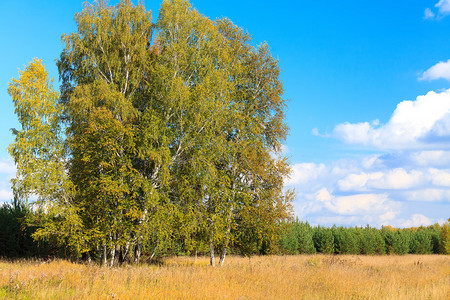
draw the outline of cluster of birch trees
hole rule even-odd
[[[8,147],[17,167],[17,175],[13,182],[14,196],[21,201],[33,200],[34,212],[28,221],[38,227],[33,237],[54,240],[107,265],[134,261],[138,262],[144,250],[152,255],[176,242],[189,252],[207,249],[214,267],[216,253],[222,266],[229,246],[241,249],[242,253],[253,252],[264,243],[267,248],[278,243],[279,223],[291,216],[292,191],[283,191],[283,180],[290,172],[289,164],[280,152],[288,130],[284,117],[286,102],[282,97],[283,90],[278,63],[271,55],[267,45],[252,46],[249,35],[227,19],[211,20],[199,13],[185,0],[163,1],[156,23],[152,21],[150,12],[142,5],[123,0],[113,7],[101,1],[85,5],[83,12],[74,15],[78,31],[62,36],[65,46],[57,63],[61,83],[60,92],[56,92],[40,60],[34,60],[10,83],[9,90],[22,128],[13,130],[15,141]]]

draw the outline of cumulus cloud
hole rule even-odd
[[[291,187],[295,187],[297,195],[294,205],[296,213],[299,217],[313,224],[328,225],[363,225],[370,224],[374,226],[391,225],[401,227],[405,224],[417,224],[416,220],[411,220],[411,215],[421,214],[427,217],[430,224],[437,220],[447,218],[446,214],[450,200],[450,166],[444,167],[438,164],[439,158],[446,157],[447,151],[420,151],[393,155],[369,155],[365,157],[350,159],[343,159],[326,164],[304,163],[294,165],[296,180],[291,181]],[[401,163],[402,167],[391,167],[390,160],[405,156]],[[439,209],[431,216],[429,211],[423,211],[431,206]],[[437,165],[430,166],[430,162]]]
[[[450,0],[441,0],[434,6],[439,9],[439,14],[444,15],[450,14]]]
[[[436,188],[424,188],[426,189],[408,191],[402,194],[403,198],[407,200],[407,201],[428,202],[450,202],[450,190],[448,189]]]
[[[303,163],[293,165],[292,169],[292,173],[290,177],[286,180],[285,185],[292,186],[298,184],[304,184],[313,181],[317,180],[318,178],[322,176],[325,170],[325,164]]]
[[[16,169],[14,163],[11,161],[13,160],[5,159],[0,159],[0,174],[12,175],[16,173]]]
[[[339,196],[337,197],[332,195],[325,189],[318,191],[317,200],[324,203],[324,207],[330,211],[342,215],[368,214],[367,213],[375,214],[378,212],[385,212],[391,208],[387,194],[358,194],[347,196]]]
[[[409,155],[409,157],[412,163],[417,165],[420,166],[450,166],[450,151],[437,150],[433,150],[431,151],[420,151],[414,152]]]
[[[362,172],[358,174],[349,174],[344,178],[337,181],[338,186],[341,191],[367,191],[367,185],[368,181],[377,180],[378,180],[383,177],[383,173],[381,172],[370,173],[368,174],[364,172]]]
[[[361,193],[350,195],[339,195],[335,194],[326,188],[322,188],[315,193],[314,200],[309,203],[315,203],[314,210],[308,212],[309,214],[317,212],[315,218],[309,219],[312,224],[329,225],[333,224],[344,225],[362,225],[371,224],[377,226],[387,224],[397,216],[401,209],[401,204],[391,200],[386,193]],[[310,208],[314,207],[310,204]]]
[[[445,62],[442,61],[434,65],[424,72],[419,79],[420,80],[432,80],[443,79],[450,80],[450,60],[449,60]]]
[[[426,8],[424,14],[424,19],[432,19],[436,18],[437,19],[441,19],[450,14],[450,0],[440,0],[435,6],[436,9],[437,7],[437,13],[434,13],[430,8]]]
[[[432,168],[430,169],[429,170],[429,175],[433,184],[437,186],[450,187],[450,171],[448,170],[444,170]]]
[[[432,19],[436,16],[435,15],[431,10],[430,8],[426,8],[424,14],[424,19]]]
[[[409,227],[413,227],[426,226],[433,224],[433,220],[421,214],[413,214],[409,219],[404,221],[401,223],[401,227],[405,227],[405,228]]]
[[[390,222],[395,219],[396,215],[397,215],[394,211],[390,210],[380,216],[379,219],[382,225],[389,225]]]
[[[386,189],[395,190],[404,189],[408,189],[419,186],[423,180],[423,173],[419,171],[415,170],[408,172],[402,168],[397,168],[395,169],[386,171],[386,172],[381,174],[369,182],[368,185],[373,188],[381,190]]]
[[[450,89],[439,93],[432,91],[422,96],[418,96],[416,100],[412,101],[403,101],[398,104],[388,123],[380,125],[376,125],[378,122],[347,123],[339,124],[333,129],[333,136],[350,144],[357,144],[375,147],[379,149],[421,149],[434,150],[434,148],[450,147]]]
[[[391,169],[384,172],[376,172],[368,173],[362,172],[358,174],[350,174],[337,182],[338,186],[341,191],[357,191],[380,190],[394,190],[409,189],[413,187],[417,187],[423,180],[423,173],[419,171],[413,170],[409,172],[401,168]]]
[[[0,189],[0,202],[7,202],[12,200],[13,198],[13,194],[11,190],[12,189]]]
[[[387,122],[382,124],[378,121],[355,123],[344,123],[336,125],[332,132],[332,136],[349,144],[364,145],[368,149],[379,153],[360,156],[361,147],[356,157],[342,159],[325,164],[304,162],[293,165],[293,176],[286,182],[298,192],[294,205],[297,215],[313,224],[330,225],[361,225],[370,224],[374,226],[391,225],[398,227],[432,224],[438,220],[446,219],[450,203],[450,89],[439,92],[432,91],[413,100],[400,102]],[[312,133],[319,136],[328,137],[320,134],[318,129],[314,129]]]
[[[432,9],[426,8],[424,14],[424,19],[432,19],[436,16],[435,15],[431,10]]]

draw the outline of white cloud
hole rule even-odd
[[[309,221],[313,224],[330,225],[362,225],[369,224],[373,226],[390,225],[400,227],[417,226],[423,224],[432,224],[434,220],[445,219],[450,206],[450,89],[442,92],[432,91],[411,101],[404,101],[398,104],[388,122],[381,124],[378,120],[354,124],[346,123],[337,125],[333,131],[333,136],[351,144],[365,145],[372,150],[379,150],[379,153],[352,159],[341,159],[328,164],[302,163],[294,165],[294,174],[289,183],[298,192],[294,205],[298,216]],[[317,128],[315,134],[322,136]]]
[[[450,151],[437,150],[434,150],[430,151],[422,151],[414,152],[410,154],[410,158],[414,164],[418,165],[419,166],[446,166],[450,165]]]
[[[430,169],[429,170],[429,174],[431,178],[432,183],[437,186],[450,187],[450,171],[448,170],[443,170],[432,168]]]
[[[332,212],[344,215],[366,214],[368,213],[375,214],[378,212],[384,213],[391,208],[391,204],[386,194],[365,194],[365,193],[346,196],[333,196],[325,187],[316,193],[316,200],[322,203],[325,208]]]
[[[320,136],[319,132],[317,127],[314,127],[311,132],[312,134],[316,136]]]
[[[12,200],[13,200],[13,194],[11,190],[12,189],[0,189],[0,202],[8,202]]]
[[[450,89],[439,93],[432,91],[422,96],[418,96],[416,100],[412,101],[404,101],[398,104],[390,119],[386,124],[377,126],[376,123],[363,122],[361,123],[348,123],[338,124],[333,131],[333,136],[350,144],[358,144],[375,147],[379,149],[413,149],[434,150],[438,144],[438,149],[442,149],[443,143],[446,147],[450,147]]]
[[[311,130],[311,134],[315,136],[324,137],[332,137],[328,134],[324,134],[320,133],[318,128],[316,127],[315,127]]]
[[[420,78],[419,76],[419,80],[432,80],[443,79],[450,80],[450,61],[449,59],[446,63],[442,61],[434,65],[424,72]]]
[[[337,213],[342,214],[349,214],[351,215],[363,213],[369,213],[369,212],[373,214],[379,211],[385,212],[386,208],[386,203],[389,197],[385,194],[356,194],[356,195],[336,197],[333,201],[328,203],[327,208]]]
[[[432,19],[436,16],[435,15],[431,10],[432,9],[426,8],[424,14],[424,19]]]
[[[393,211],[390,210],[383,214],[379,217],[381,224],[386,225],[388,225],[390,221],[394,220],[397,214]]]
[[[405,227],[405,228],[409,227],[413,227],[426,226],[433,224],[433,220],[421,214],[414,214],[409,218],[411,219],[406,220],[401,223],[401,227]]]
[[[0,174],[13,175],[16,173],[16,168],[14,164],[11,160],[0,159]]]
[[[351,174],[347,175],[344,179],[338,180],[338,186],[341,191],[366,191],[367,189],[367,183],[370,181],[374,180],[378,180],[383,177],[383,173],[381,172],[369,173],[362,172],[358,174]]]
[[[423,178],[423,173],[419,171],[413,170],[408,172],[402,168],[398,168],[386,171],[385,173],[377,172],[378,176],[374,178],[368,182],[368,186],[377,189],[381,190],[386,189],[396,190],[403,189],[409,189],[418,186],[422,182]]]
[[[433,19],[435,18],[439,20],[450,14],[450,0],[440,0],[435,6],[437,9],[437,13],[434,13],[430,8],[426,8],[424,14],[424,19]]]
[[[328,202],[332,200],[333,198],[333,197],[328,191],[326,188],[323,188],[317,192],[316,195],[316,200],[320,201],[321,202]]]
[[[368,173],[362,172],[358,174],[350,174],[336,183],[341,191],[354,191],[383,190],[394,190],[407,189],[418,186],[423,180],[423,173],[419,171],[413,170],[409,172],[401,168],[396,168],[391,170],[387,170],[383,172],[376,172]]]
[[[311,181],[316,180],[323,174],[325,170],[325,164],[303,163],[299,164],[294,164],[292,167],[292,173],[289,179],[287,179],[285,184],[288,186],[299,184],[304,184]]]
[[[450,14],[450,0],[441,0],[434,6],[437,7],[439,10],[439,14],[444,15]]]
[[[425,189],[408,191],[403,194],[404,199],[407,201],[430,202],[438,202],[442,201],[446,202],[450,202],[450,190],[446,189],[434,188],[427,188]]]
[[[447,156],[447,151],[437,151],[399,152],[394,155],[371,155],[354,159],[344,159],[326,164],[303,163],[295,165],[296,177],[292,184],[296,191],[297,195],[294,205],[297,216],[313,224],[328,225],[362,225],[369,224],[373,226],[390,225],[401,227],[405,224],[414,223],[410,215],[426,215],[429,220],[445,219],[450,206],[450,165],[444,166],[439,166],[439,160]],[[398,163],[401,167],[394,167],[390,166],[393,160],[400,160],[402,156],[406,157]]]

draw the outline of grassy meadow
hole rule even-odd
[[[400,299],[450,299],[450,256],[436,255],[376,256],[346,256],[303,255],[299,256],[265,256],[248,258],[240,257],[228,257],[223,267],[211,268],[207,258],[199,258],[196,263],[193,258],[179,257],[165,259],[160,265],[127,266],[115,268],[106,268],[95,265],[78,264],[62,260],[57,260],[44,263],[40,261],[20,261],[14,262],[0,261],[0,299],[7,299]]]

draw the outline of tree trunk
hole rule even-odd
[[[116,248],[114,245],[111,250],[110,266],[111,267],[115,266],[114,265],[115,258]]]
[[[126,262],[128,258],[128,256],[130,245],[130,241],[128,241],[123,252],[123,258],[122,256],[123,262]]]
[[[124,259],[123,261],[123,247],[121,245],[117,245],[116,248],[116,254],[115,265],[119,265],[119,264],[123,263]]]
[[[221,256],[220,254],[219,266],[223,266],[223,265],[225,258],[227,249],[228,248],[224,245],[222,249]]]
[[[141,254],[141,244],[139,241],[136,246],[135,253],[135,264],[139,264],[139,262]]]
[[[233,206],[231,206],[227,219],[227,230],[225,236],[225,238],[221,253],[220,255],[219,266],[223,266],[223,265],[225,258],[228,245],[230,239],[231,227],[231,222],[233,210]],[[233,183],[233,187],[234,189],[234,185]]]
[[[213,267],[215,267],[215,260],[214,247],[212,239],[210,242],[210,265]]]
[[[107,249],[106,242],[103,246],[103,264],[105,268],[107,265]]]
[[[197,248],[195,251],[195,258],[194,262],[197,263]]]
[[[152,253],[149,259],[150,260],[152,260],[154,257],[156,253],[158,247],[158,243],[157,242],[153,252]]]

